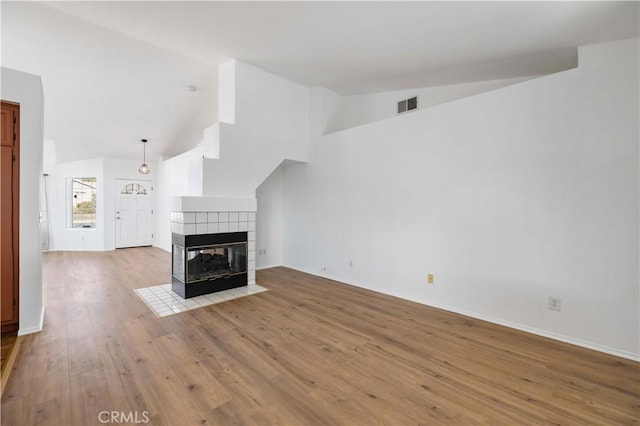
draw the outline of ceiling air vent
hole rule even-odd
[[[417,96],[398,102],[397,110],[398,114],[404,113],[413,110],[417,109]]]

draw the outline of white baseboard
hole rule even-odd
[[[39,324],[39,326],[30,327],[26,328],[20,328],[18,332],[18,336],[22,336],[34,333],[41,332],[43,329],[45,310],[45,306],[43,305],[42,307],[40,319]]]
[[[417,302],[430,306],[478,319],[544,337],[574,345],[620,357],[634,361],[640,362],[640,355],[625,351],[567,336],[525,325],[511,322],[478,313],[444,305],[432,304]]]
[[[157,245],[154,244],[153,247],[161,249],[166,252],[169,253],[171,253],[171,249],[167,249],[161,246]]]
[[[384,292],[368,288],[360,284],[347,281],[330,276],[294,267],[286,266],[286,267],[317,276],[344,283],[369,290],[378,292],[402,299],[441,309],[511,328],[559,341],[577,346],[586,348],[616,356],[638,362],[640,362],[640,354],[626,351],[575,338],[536,328],[500,319],[459,308],[444,305],[429,303],[419,300],[412,299],[402,295]]]
[[[285,266],[284,265],[278,264],[273,264],[275,265],[263,266],[258,268],[257,265],[255,271],[259,270],[268,269],[281,266]]]

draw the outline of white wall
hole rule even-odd
[[[220,117],[227,121],[219,125],[220,159],[204,159],[203,175],[204,195],[219,197],[254,197],[256,189],[283,160],[306,161],[308,154],[308,89],[302,86],[239,61],[232,61],[221,66],[219,71]],[[229,102],[233,107],[223,104]]]
[[[308,156],[308,121],[309,89],[240,61],[232,60],[219,66],[218,75],[218,108],[221,122],[211,126],[204,131],[203,141],[195,148],[178,156],[160,162],[158,178],[158,208],[156,218],[156,245],[170,252],[170,198],[181,196],[196,196],[230,198],[254,198],[258,186],[285,160],[306,161]]]
[[[42,268],[41,235],[39,231],[39,200],[42,169],[43,135],[43,113],[44,101],[41,77],[2,67],[1,72],[1,99],[20,104],[20,208],[19,287],[20,291],[19,310],[19,335],[41,331],[43,322],[44,310],[42,295]]]
[[[284,265],[410,299],[631,358],[640,358],[639,271],[639,172],[638,39],[580,48],[580,68],[517,84],[390,119],[324,136],[313,136],[309,165],[290,165],[284,168]],[[547,310],[549,296],[562,297],[562,312]],[[313,134],[321,135],[322,118],[311,121]],[[426,284],[426,273],[435,273],[435,285]],[[312,114],[324,107],[312,104]]]
[[[120,179],[149,180],[154,183],[157,167],[156,163],[148,162],[152,172],[148,175],[142,175],[138,173],[139,161],[103,158],[85,160],[56,164],[49,168],[49,182],[50,250],[89,251],[115,250],[115,199],[116,195],[115,180]],[[67,180],[76,177],[97,177],[96,227],[91,229],[72,229],[67,227],[67,215],[70,207],[66,184]],[[158,202],[154,193],[154,205]]]
[[[428,108],[436,105],[514,84],[531,79],[536,77],[521,77],[517,78],[483,81],[435,87],[419,88],[368,94],[345,96],[335,94],[331,95],[338,103],[339,107],[334,112],[322,134],[326,134],[397,116],[397,102],[416,96],[418,97],[418,109]]]
[[[257,210],[258,211],[256,223],[256,269],[262,269],[282,265],[282,231],[283,209],[283,165],[274,170],[268,178],[260,185],[256,191],[256,196],[258,205]]]
[[[158,162],[155,197],[155,232],[154,245],[167,251],[171,251],[171,243],[170,214],[172,207],[172,198],[179,196],[202,196],[202,168],[203,164],[202,147],[197,147],[178,156]]]
[[[104,250],[105,232],[105,214],[104,209],[105,197],[104,165],[101,158],[56,164],[49,173],[48,181],[49,185],[50,251],[62,250],[99,251]],[[88,229],[77,228],[77,229],[68,228],[68,217],[71,206],[68,193],[67,182],[69,178],[81,178],[79,177],[96,178],[96,227]]]

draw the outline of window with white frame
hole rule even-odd
[[[96,205],[97,191],[96,183],[97,179],[94,177],[92,178],[70,178],[67,182],[68,191],[70,196],[70,213],[68,223],[69,228],[83,229],[96,227]]]

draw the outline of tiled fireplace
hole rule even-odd
[[[173,253],[172,278],[172,290],[186,299],[192,297],[255,283],[255,250],[256,222],[255,199],[224,199],[197,197],[181,197],[176,204],[176,210],[184,210],[171,212],[171,225]]]
[[[234,232],[230,233],[224,233],[193,235],[172,234],[172,290],[184,298],[188,298],[248,285],[248,269],[247,232]]]

